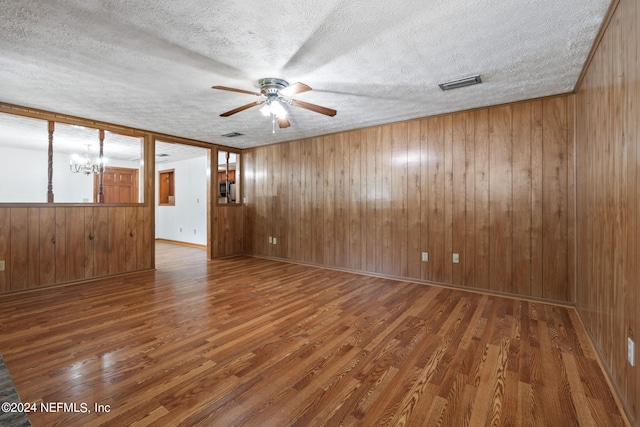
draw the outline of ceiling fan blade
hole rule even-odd
[[[291,85],[279,91],[280,95],[287,97],[293,96],[294,95],[312,90],[312,88],[307,85],[303,83],[298,82]]]
[[[336,115],[337,111],[332,109],[313,104],[295,100],[291,100],[291,104],[305,109],[332,117]]]
[[[222,86],[212,86],[212,89],[224,90],[229,91],[235,92],[248,94],[258,96],[263,96],[259,93],[245,90],[241,89],[234,88]]]
[[[227,117],[232,115],[250,108],[256,106],[260,105],[264,103],[264,101],[257,101],[234,109],[221,114],[219,115],[222,117]]]
[[[279,127],[282,128],[287,128],[291,125],[289,121],[286,117],[278,117],[277,119]]]

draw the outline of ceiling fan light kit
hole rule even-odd
[[[260,88],[260,93],[234,88],[223,86],[212,86],[213,89],[230,91],[235,92],[258,96],[264,99],[260,101],[253,102],[220,114],[221,117],[227,117],[255,106],[264,105],[260,110],[263,115],[272,117],[273,131],[274,133],[276,120],[280,128],[286,128],[290,126],[290,122],[287,118],[287,111],[282,104],[291,105],[332,117],[337,114],[336,110],[292,99],[291,96],[312,90],[309,86],[303,83],[295,83],[291,85],[285,80],[277,78],[263,78],[258,81]]]

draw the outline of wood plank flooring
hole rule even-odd
[[[204,250],[161,243],[157,244],[157,271],[128,277],[0,296],[0,349],[23,402],[77,404],[86,403],[91,413],[63,411],[29,413],[33,426],[141,425],[272,426],[405,425],[446,426],[515,425],[547,426],[572,425],[627,426],[575,312],[570,308],[247,257],[206,262]],[[97,413],[93,404],[108,405],[110,411]]]

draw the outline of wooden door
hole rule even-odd
[[[104,203],[138,203],[138,169],[115,167],[105,167],[103,177]],[[97,202],[99,179],[99,175],[94,175],[94,202]]]

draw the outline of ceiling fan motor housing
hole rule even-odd
[[[282,79],[276,78],[264,78],[259,80],[260,92],[267,97],[271,97],[278,96],[278,92],[283,89],[289,86],[288,82]]]

